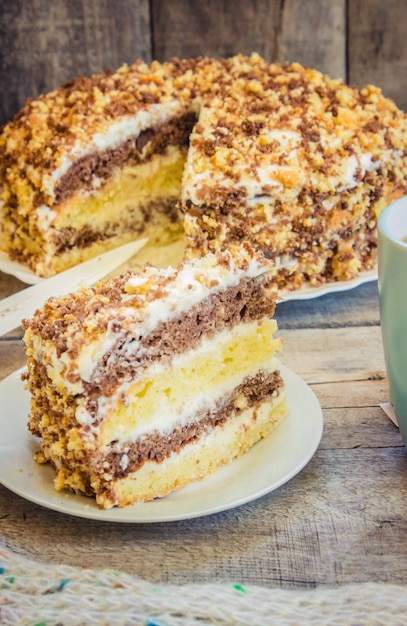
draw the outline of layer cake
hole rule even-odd
[[[105,249],[145,234],[158,245],[185,236],[185,258],[199,257],[245,241],[274,260],[274,276],[281,289],[297,289],[304,285],[350,279],[375,266],[377,242],[376,227],[378,215],[389,202],[407,193],[407,117],[373,85],[359,90],[302,65],[268,63],[255,54],[249,57],[239,55],[226,59],[200,58],[120,67],[118,71],[75,80],[31,102],[4,128],[0,138],[0,180],[2,187],[0,214],[0,245],[12,258],[26,264],[38,275],[49,276]]]

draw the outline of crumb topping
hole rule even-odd
[[[190,147],[183,185],[183,202],[187,209],[191,204],[215,206],[241,203],[241,195],[247,198],[263,195],[274,195],[282,201],[292,202],[297,200],[301,190],[311,189],[320,193],[331,194],[341,188],[351,190],[367,173],[378,172],[385,176],[399,164],[406,186],[407,174],[407,118],[390,99],[385,99],[378,88],[369,86],[361,90],[347,86],[340,80],[333,80],[319,72],[294,63],[290,65],[269,64],[256,55],[247,59],[238,56],[226,62],[226,76],[222,91],[206,103],[190,140]]]
[[[290,65],[270,64],[254,53],[251,57],[238,55],[229,59],[201,58],[149,64],[138,61],[131,66],[125,65],[115,71],[74,79],[50,93],[28,102],[15,119],[5,126],[0,137],[0,177],[11,186],[28,186],[32,193],[49,187],[51,173],[60,166],[63,157],[87,145],[92,137],[104,133],[114,121],[129,118],[154,106],[180,102],[187,106],[198,98],[203,108],[202,120],[191,137],[194,171],[235,183],[250,175],[255,176],[263,165],[272,166],[262,185],[281,183],[293,188],[301,183],[298,163],[318,178],[321,190],[329,191],[338,176],[338,162],[355,154],[370,153],[372,161],[376,155],[390,151],[406,152],[407,126],[405,116],[392,101],[383,97],[379,89],[369,86],[360,91],[296,63]],[[198,185],[196,197],[207,198],[208,188]]]
[[[103,135],[114,121],[131,118],[141,111],[149,111],[153,105],[170,103],[175,101],[189,104],[193,98],[190,81],[186,79],[180,89],[177,85],[183,76],[187,77],[199,64],[198,59],[161,64],[156,61],[148,65],[140,61],[130,66],[124,65],[115,72],[95,74],[91,77],[81,77],[66,83],[59,88],[34,100],[29,100],[19,114],[5,126],[0,137],[0,179],[7,181],[10,186],[27,185],[30,190],[44,192],[50,185],[52,172],[61,165],[64,156],[78,152],[89,144],[92,136]],[[43,200],[51,206],[54,197],[49,193]]]

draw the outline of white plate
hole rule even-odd
[[[29,269],[24,265],[15,261],[10,260],[8,254],[4,251],[0,251],[0,271],[14,276],[23,282],[29,284],[36,284],[43,280],[43,279],[37,276]]]
[[[145,263],[150,262],[160,267],[168,267],[168,265],[177,265],[183,258],[184,246],[182,240],[177,240],[161,246],[148,243],[130,259],[120,267],[115,269],[112,275],[128,269],[134,269],[139,270],[143,267]],[[0,250],[0,271],[14,276],[20,280],[28,284],[37,284],[45,279],[38,276],[25,265],[11,260],[6,252]]]
[[[242,457],[221,468],[213,476],[176,491],[164,498],[119,509],[99,510],[93,499],[55,490],[53,484],[54,471],[48,466],[36,464],[32,457],[39,443],[28,431],[26,426],[29,403],[29,396],[21,380],[22,368],[0,382],[0,482],[7,488],[30,501],[60,512],[80,517],[105,521],[130,523],[163,522],[194,518],[230,509],[258,498],[276,489],[294,477],[310,461],[318,446],[322,435],[323,421],[321,408],[315,395],[302,379],[282,365],[281,371],[286,383],[290,413],[269,437],[261,441]]]
[[[285,291],[279,292],[283,302],[291,300],[305,300],[314,298],[331,293],[341,292],[352,289],[361,285],[362,284],[376,280],[378,275],[377,269],[362,272],[354,279],[344,281],[330,282],[326,283],[319,287],[305,286],[296,291]]]

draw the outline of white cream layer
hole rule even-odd
[[[388,155],[388,159],[372,160],[372,154],[366,153],[360,159],[354,155],[342,158],[335,171],[335,175],[331,175],[325,179],[321,179],[321,173],[304,170],[299,159],[286,165],[280,165],[274,164],[263,167],[254,168],[249,175],[245,164],[234,166],[234,173],[238,179],[238,183],[223,174],[221,168],[215,171],[210,170],[197,174],[194,170],[194,159],[191,147],[184,173],[182,192],[182,200],[185,204],[188,199],[198,206],[205,202],[203,195],[203,189],[216,187],[240,189],[246,192],[251,207],[259,197],[267,195],[269,199],[275,195],[280,199],[286,186],[283,181],[292,174],[296,181],[294,186],[289,188],[291,194],[298,195],[307,181],[317,190],[323,185],[323,191],[328,192],[332,191],[341,192],[355,188],[360,182],[360,178],[380,168],[384,162],[398,159],[400,155],[394,152]]]

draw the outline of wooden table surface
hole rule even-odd
[[[193,520],[152,524],[120,524],[82,519],[52,511],[29,502],[0,485],[0,538],[12,551],[54,563],[119,569],[147,580],[173,583],[230,581],[288,588],[302,588],[360,582],[407,583],[407,454],[398,431],[379,406],[388,399],[379,321],[377,282],[372,282],[351,290],[304,301],[286,302],[278,305],[276,315],[285,344],[283,362],[309,384],[321,403],[324,417],[324,433],[317,452],[307,466],[289,482],[275,491],[253,502],[228,511]],[[4,377],[25,363],[20,329],[0,338],[0,378]],[[25,286],[12,277],[0,273],[0,298]]]

